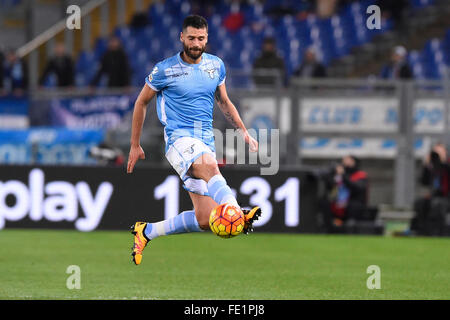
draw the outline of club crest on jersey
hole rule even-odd
[[[215,75],[215,71],[217,70],[214,69],[205,69],[204,71],[208,73],[211,79],[214,79]]]
[[[157,73],[158,72],[158,68],[155,66],[152,71],[150,75],[149,74],[148,78],[150,82],[153,80],[153,75]]]
[[[193,154],[194,152],[194,148],[195,144],[192,144],[189,148],[184,151],[184,153],[186,153]]]

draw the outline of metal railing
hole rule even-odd
[[[305,159],[336,159],[344,154],[332,151],[327,154],[315,155],[305,146],[304,141],[313,138],[329,140],[338,139],[384,139],[393,142],[397,148],[389,151],[389,155],[378,154],[369,147],[358,156],[370,159],[380,157],[394,161],[394,167],[392,181],[394,197],[393,204],[398,207],[411,207],[415,196],[415,181],[416,163],[428,150],[432,141],[445,141],[449,146],[449,114],[450,102],[448,81],[409,81],[350,79],[291,79],[289,86],[285,87],[280,80],[276,86],[259,87],[253,83],[243,88],[230,86],[228,89],[230,97],[237,107],[247,127],[279,129],[280,165],[287,167],[303,167]],[[33,96],[33,101],[41,101],[64,98],[139,92],[140,88],[133,88],[126,91],[122,89],[101,89],[94,92],[88,89],[60,91],[56,90],[38,90]],[[155,115],[153,100],[146,123],[148,130],[144,130],[142,144],[153,144],[161,139],[161,128]],[[111,130],[110,135],[116,143],[124,149],[128,148],[131,123],[116,130]],[[214,126],[220,129],[231,128],[215,107]],[[421,146],[421,153],[416,150],[415,143],[418,138],[427,139]],[[234,82],[230,78],[236,79],[237,72],[230,71],[227,82]],[[156,159],[165,159],[162,155]],[[247,73],[247,77],[253,77]]]

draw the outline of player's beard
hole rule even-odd
[[[193,47],[189,48],[187,45],[183,45],[184,47],[184,53],[190,58],[194,60],[197,60],[205,51],[205,46],[203,47]],[[196,49],[198,50],[195,50]]]

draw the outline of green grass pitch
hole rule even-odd
[[[230,239],[221,239],[210,233],[178,235],[155,239],[144,252],[143,261],[139,267],[131,262],[130,250],[133,236],[128,232],[113,232],[101,231],[86,233],[71,231],[25,230],[8,230],[0,230],[0,299],[223,299],[227,300],[242,299],[450,299],[450,238],[391,238],[387,237],[272,234],[255,233]],[[369,276],[366,272],[368,265],[378,265],[381,270],[381,289],[369,290],[365,284]],[[66,286],[67,278],[71,275],[65,272],[70,265],[78,265],[81,270],[81,289],[69,290]]]

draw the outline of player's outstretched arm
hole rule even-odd
[[[147,106],[151,99],[155,96],[156,92],[148,86],[144,85],[135,103],[133,114],[131,136],[130,144],[131,144],[128,160],[127,169],[127,173],[132,173],[136,162],[140,159],[145,159],[145,155],[143,150],[140,144],[140,139],[143,125],[146,113]]]
[[[255,139],[251,137],[246,128],[236,108],[229,98],[227,92],[225,84],[221,84],[223,85],[218,86],[215,93],[215,98],[218,105],[220,109],[226,118],[242,135],[246,143],[248,143],[250,148],[251,152],[258,152],[258,143]]]

